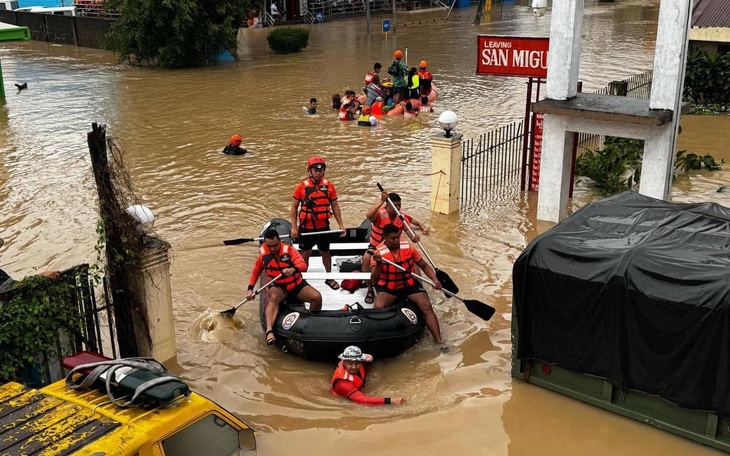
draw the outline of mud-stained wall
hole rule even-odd
[[[21,26],[25,26],[30,29],[33,40],[95,48],[103,48],[105,36],[113,22],[112,19],[89,17],[55,15],[12,11],[0,11],[0,22]]]

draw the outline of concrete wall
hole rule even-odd
[[[96,48],[103,48],[104,38],[112,23],[112,19],[89,17],[52,15],[35,13],[8,11],[0,11],[0,22],[21,26],[27,26],[31,31],[31,38],[34,40]]]
[[[712,27],[694,27],[690,29],[689,36],[689,41],[701,41],[719,43],[730,43],[730,28]]]

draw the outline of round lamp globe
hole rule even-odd
[[[438,121],[440,125],[446,132],[445,136],[450,137],[453,130],[458,122],[458,117],[455,112],[447,110],[443,112],[439,115]]]
[[[133,205],[127,208],[127,213],[131,216],[137,221],[141,223],[146,225],[150,225],[154,223],[155,219],[154,215],[147,205]]]

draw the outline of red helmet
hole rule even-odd
[[[240,135],[232,135],[230,139],[230,144],[238,146],[242,143],[242,136]]]
[[[397,59],[402,59],[403,57],[403,52],[400,50],[396,50],[394,53],[394,58]]]
[[[420,68],[427,68],[427,62],[424,60],[423,59],[420,63]]]
[[[307,164],[307,169],[309,169],[314,166],[317,165],[322,165],[325,169],[326,167],[326,163],[323,157],[319,156],[313,156],[308,159]]]

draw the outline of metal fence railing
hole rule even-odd
[[[646,99],[650,98],[653,75],[653,70],[645,72],[620,81],[615,81],[603,88],[595,92],[599,94],[608,94],[631,97],[632,98],[642,98]],[[598,147],[602,141],[600,139],[600,135],[589,133],[579,133],[577,142],[579,146],[583,148]]]
[[[519,120],[480,135],[476,140],[472,138],[462,143],[460,204],[463,208],[493,190],[508,184],[518,187],[521,168],[521,159],[523,140],[524,120]]]
[[[62,364],[63,358],[83,350],[91,351],[104,355],[106,350],[108,356],[116,358],[117,348],[112,315],[105,297],[105,305],[99,306],[96,299],[94,280],[90,277],[89,264],[82,264],[62,272],[58,282],[70,285],[62,296],[57,297],[59,303],[75,313],[81,323],[79,332],[72,332],[60,327],[54,343],[36,356],[34,362],[28,364],[24,382],[30,387],[39,387],[60,379],[65,376]],[[0,297],[0,301],[9,302],[20,293],[35,293],[23,288],[22,284],[18,287],[4,292]]]
[[[314,16],[318,13],[322,14],[324,20],[335,18],[351,17],[364,15],[366,11],[365,0],[327,0],[325,1],[312,1],[307,4],[307,10],[302,12],[305,17],[310,14]],[[392,0],[369,0],[369,8],[371,13],[386,11],[392,11]]]

